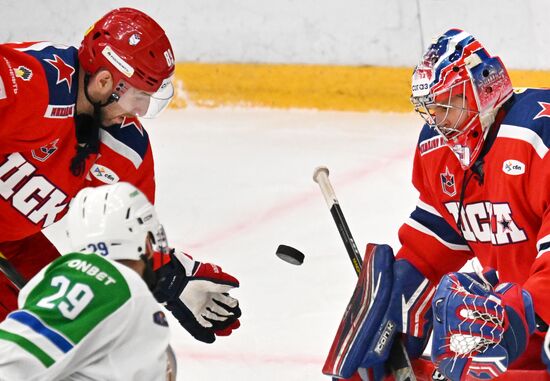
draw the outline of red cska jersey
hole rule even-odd
[[[525,89],[516,92],[505,110],[501,110],[494,126],[498,128],[495,139],[485,142],[491,146],[483,157],[482,176],[470,170],[464,172],[452,151],[446,146],[438,133],[426,126],[422,129],[416,151],[413,170],[413,183],[420,194],[417,206],[406,223],[400,228],[399,237],[402,245],[397,257],[406,258],[436,284],[445,273],[459,270],[471,257],[477,257],[483,266],[489,266],[498,270],[500,281],[519,283],[531,293],[536,313],[546,322],[550,322],[550,253],[550,196],[550,90],[536,89]],[[533,361],[540,363],[540,342],[537,355],[533,355]]]
[[[32,235],[58,220],[66,213],[69,202],[82,188],[125,181],[135,184],[153,203],[155,190],[153,160],[147,133],[136,119],[126,119],[123,124],[100,129],[101,143],[98,155],[90,155],[86,163],[86,172],[80,177],[73,176],[69,169],[71,160],[75,154],[76,140],[74,122],[75,108],[78,89],[78,75],[79,67],[76,48],[55,45],[45,42],[0,45],[0,242],[19,240]]]

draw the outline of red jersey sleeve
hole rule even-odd
[[[144,193],[153,205],[155,202],[155,190],[156,188],[154,172],[154,161],[151,146],[149,145],[144,157],[143,161],[137,169],[129,171],[121,178],[121,181],[125,181],[134,185]]]
[[[8,106],[14,101],[15,95],[14,91],[15,87],[15,78],[10,73],[10,64],[8,60],[2,50],[0,44],[0,113],[5,111]],[[4,126],[0,126],[0,133],[2,133],[6,130]]]
[[[550,196],[547,191],[550,187],[550,154],[547,153],[543,160],[539,162],[533,160],[532,164],[533,168],[528,185],[528,189],[531,196],[528,201],[535,210],[538,209],[538,214],[542,216],[541,225],[536,238],[537,257],[531,266],[529,277],[526,281],[523,286],[532,296],[536,313],[546,322],[550,322]]]
[[[399,238],[402,245],[396,257],[408,259],[424,276],[437,284],[441,277],[448,272],[457,271],[473,256],[463,237],[455,231],[442,216],[440,211],[436,207],[436,203],[430,190],[430,186],[425,180],[425,172],[419,150],[417,149],[415,154],[412,183],[420,194],[416,207],[408,219],[399,230]]]
[[[53,116],[48,114],[49,110],[62,107],[73,110],[76,99],[76,86],[77,80],[74,69],[77,52],[75,48],[59,49],[55,50],[58,60],[63,63],[64,67],[72,69],[67,74],[66,80],[71,86],[56,86],[54,81],[50,87],[50,78],[58,77],[56,72],[46,73],[45,64],[51,72],[56,70],[45,57],[46,53],[56,49],[46,43],[13,43],[11,44],[0,44],[0,154],[4,154],[27,151],[41,147],[52,142],[65,132],[66,128],[72,128],[72,124],[62,123],[57,115]]]

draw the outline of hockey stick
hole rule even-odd
[[[330,171],[325,167],[319,167],[314,170],[313,179],[320,187],[323,195],[346,248],[349,257],[357,274],[360,274],[362,266],[362,260],[356,245],[339,204],[337,197],[328,177]],[[410,360],[402,342],[397,337],[391,348],[390,356],[388,360],[389,366],[396,381],[416,381]],[[373,250],[367,250],[366,261],[369,261],[368,256],[372,255]]]
[[[3,255],[0,251],[0,271],[20,290],[27,282],[21,274],[15,268]]]

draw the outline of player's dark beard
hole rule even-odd
[[[141,258],[145,264],[145,269],[142,276],[143,279],[147,285],[150,291],[153,291],[156,287],[158,280],[157,274],[153,271],[153,261],[152,257],[150,258],[146,258],[146,256],[142,254]]]
[[[71,159],[70,169],[72,174],[77,177],[79,177],[84,173],[86,161],[90,154],[97,154],[99,151],[99,129],[102,127],[100,122],[101,118],[101,107],[94,105],[94,111],[93,115],[85,114],[77,114],[75,117],[75,129],[77,141],[75,156]]]
[[[92,100],[88,92],[88,86],[91,75],[87,73],[84,78],[84,93],[86,98],[93,106],[93,111],[92,115],[83,113],[75,115],[75,129],[77,141],[75,156],[71,160],[70,168],[71,172],[74,176],[79,177],[85,172],[86,161],[90,154],[96,154],[99,152],[100,138],[99,139],[100,128],[105,128],[102,124],[104,117],[103,108],[116,100],[113,94],[105,103]]]

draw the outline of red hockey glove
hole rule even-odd
[[[170,253],[171,261],[159,268],[156,272],[158,281],[154,294],[157,300],[166,306],[178,320],[183,327],[196,339],[210,344],[215,341],[216,336],[226,336],[240,326],[239,318],[241,315],[238,300],[229,295],[230,290],[239,286],[238,280],[232,276],[223,272],[221,268],[209,263],[202,263],[194,260],[188,255],[181,253]]]

